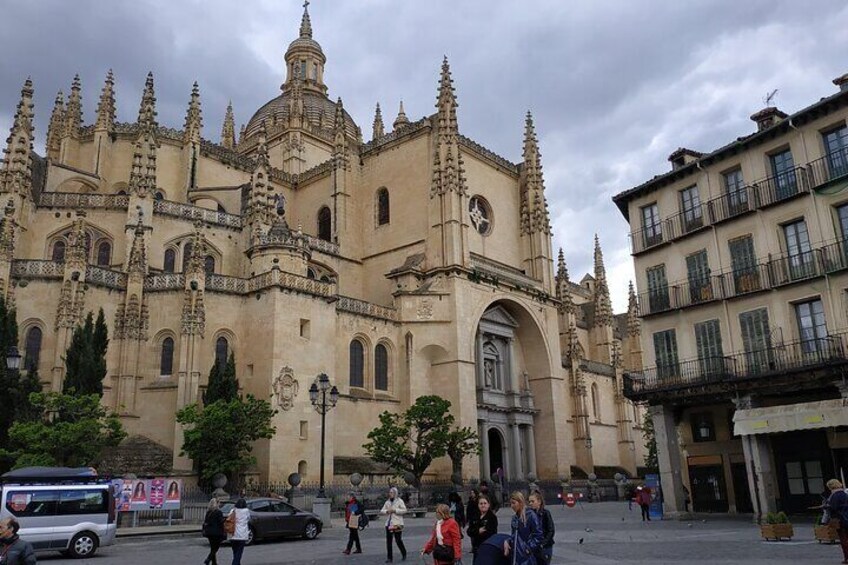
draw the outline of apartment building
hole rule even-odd
[[[636,272],[644,369],[624,375],[624,393],[631,401],[647,403],[655,425],[664,500],[668,511],[753,512],[757,517],[774,510],[797,512],[818,503],[826,479],[848,473],[848,353],[848,151],[848,74],[833,80],[839,91],[791,115],[769,106],[751,116],[757,130],[707,154],[681,147],[668,158],[673,169],[612,198],[631,226],[632,253]]]

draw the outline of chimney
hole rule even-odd
[[[848,73],[846,73],[832,80],[833,84],[837,85],[842,93],[843,92],[848,91]]]
[[[758,127],[758,133],[775,125],[782,120],[789,116],[775,107],[767,107],[750,116],[750,119],[756,122]]]
[[[686,148],[680,147],[671,154],[669,155],[668,159],[672,164],[672,170],[676,170],[701,158],[703,154],[699,152]]]

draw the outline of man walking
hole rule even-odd
[[[18,535],[20,524],[16,519],[10,517],[0,520],[0,564],[5,565],[36,565],[37,561],[31,544],[21,539]]]

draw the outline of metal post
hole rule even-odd
[[[326,425],[325,427],[326,413],[326,390],[321,390],[321,417],[322,421],[321,430],[321,441],[320,464],[320,473],[319,498],[325,498],[325,433]]]

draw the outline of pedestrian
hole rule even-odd
[[[230,542],[233,554],[232,565],[240,565],[245,546],[250,537],[250,529],[249,525],[250,517],[250,511],[244,498],[239,498],[230,512],[227,519],[233,521],[234,525],[234,530],[230,537]]]
[[[465,517],[467,524],[471,524],[471,522],[478,518],[480,514],[478,502],[479,502],[479,492],[475,489],[471,489],[465,511]]]
[[[423,549],[421,555],[433,553],[434,565],[452,565],[461,559],[462,549],[462,543],[460,530],[456,520],[451,517],[449,507],[445,504],[437,504],[436,509],[437,521],[430,537]]]
[[[343,552],[346,556],[350,554],[355,543],[356,549],[353,553],[360,554],[362,550],[359,535],[359,525],[360,517],[363,513],[362,505],[358,501],[354,492],[350,492],[348,500],[345,507],[345,521],[349,534],[347,546]]]
[[[222,543],[226,538],[224,527],[225,520],[222,512],[219,507],[219,502],[217,498],[213,497],[208,504],[206,513],[202,527],[202,534],[209,541],[210,547],[210,552],[204,561],[205,565],[217,565],[217,553]]]
[[[839,480],[835,479],[830,479],[826,485],[831,493],[825,506],[829,512],[830,520],[838,520],[837,528],[841,547],[843,554],[843,564],[848,564],[848,494]]]
[[[651,521],[649,509],[652,501],[650,487],[637,487],[636,502],[640,506],[642,521]]]
[[[540,521],[542,532],[542,540],[540,545],[541,551],[539,552],[540,562],[546,565],[551,564],[555,532],[555,525],[550,511],[545,508],[544,499],[539,491],[534,491],[529,498],[529,503],[531,507],[536,513]]]
[[[476,557],[478,550],[482,543],[492,536],[497,533],[498,527],[497,515],[491,509],[491,505],[487,496],[481,494],[478,498],[477,503],[478,507],[477,514],[474,519],[470,520],[467,532],[471,540],[472,546],[472,554]]]
[[[526,501],[522,492],[514,491],[510,498],[510,506],[514,513],[511,522],[511,537],[503,543],[504,556],[514,555],[512,561],[513,565],[537,565],[536,553],[540,547],[542,539],[542,531],[540,522],[535,512],[528,511]]]
[[[401,553],[402,561],[406,561],[407,552],[402,539],[402,533],[404,526],[403,514],[407,512],[406,506],[403,500],[399,497],[397,488],[391,487],[389,490],[389,495],[381,510],[381,514],[388,516],[386,523],[386,536],[387,556],[386,563],[391,563],[393,560],[393,537]]]
[[[464,504],[460,495],[458,492],[451,492],[448,496],[448,503],[451,515],[456,521],[460,529],[463,529],[466,525],[466,521]]]
[[[21,539],[18,534],[20,529],[20,525],[18,521],[11,517],[0,519],[0,564],[7,565],[34,565],[37,563],[34,551],[32,545],[28,542]]]

